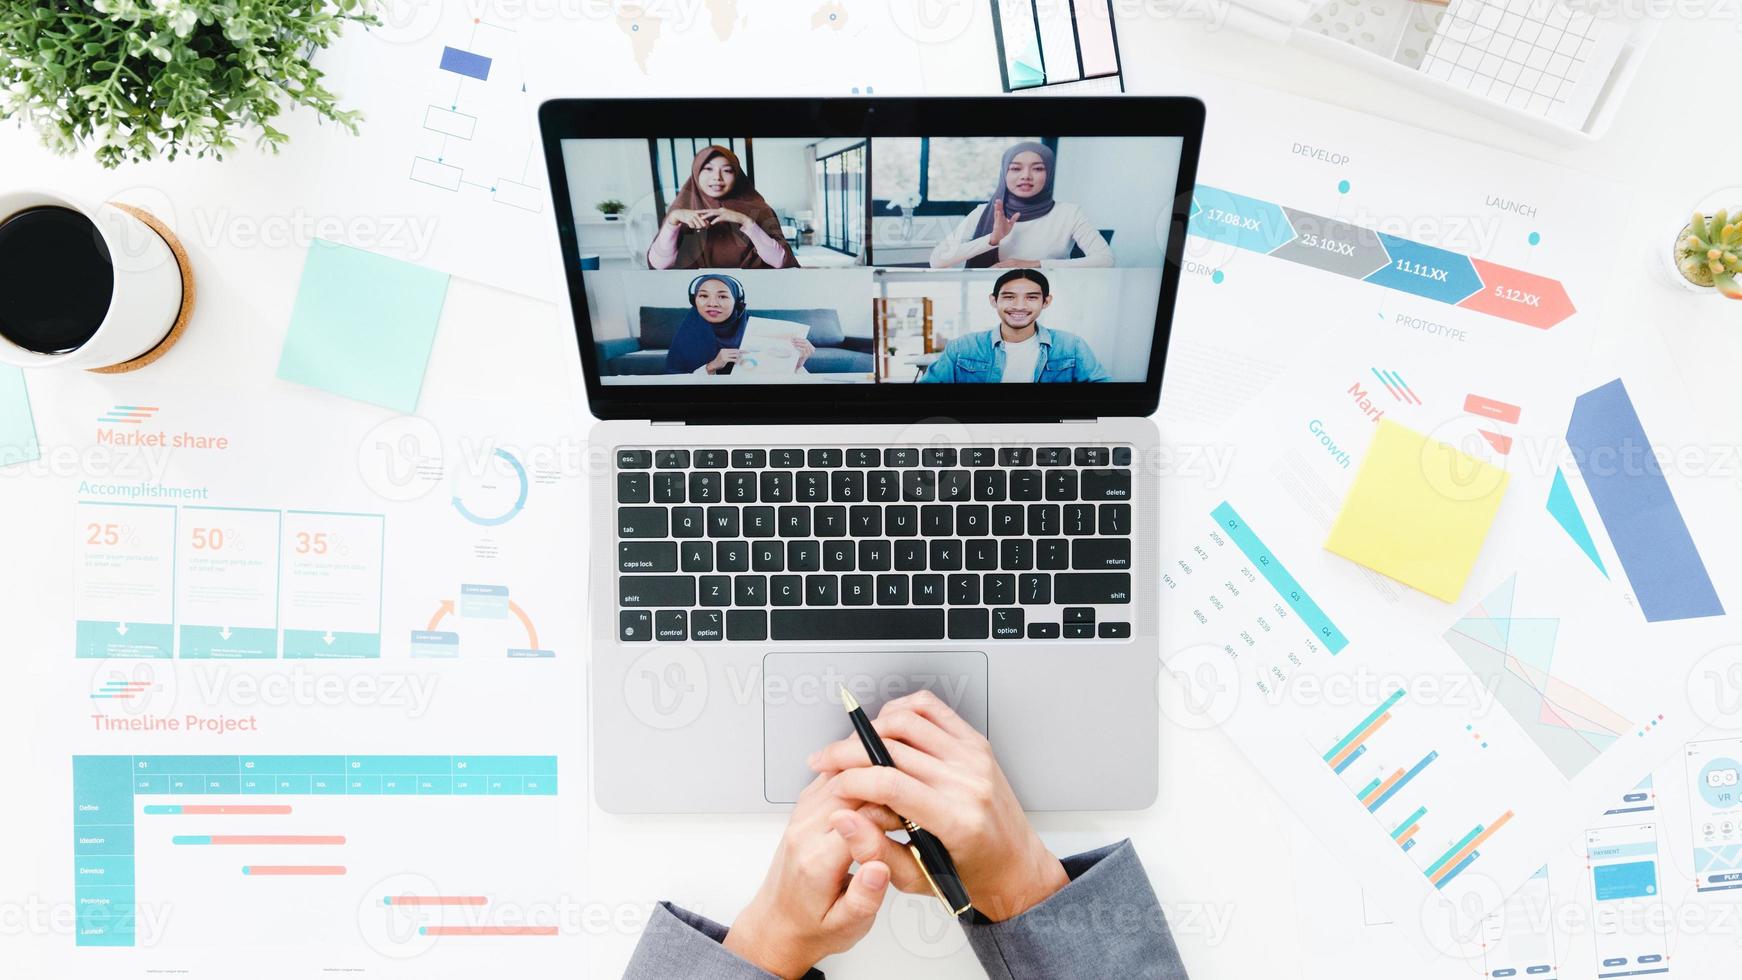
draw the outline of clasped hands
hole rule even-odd
[[[849,949],[868,933],[890,884],[904,892],[929,895],[932,890],[904,845],[886,834],[903,828],[899,813],[938,836],[950,853],[979,915],[993,922],[1011,918],[1035,906],[1069,883],[1065,870],[1032,829],[984,737],[933,694],[923,691],[886,703],[873,723],[889,750],[896,767],[873,767],[859,739],[849,736],[814,753],[808,762],[817,775],[799,797],[760,890],[729,929],[723,945],[741,958],[780,978],[800,977],[823,957]]]

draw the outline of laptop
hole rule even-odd
[[[1187,98],[1005,98],[675,99],[554,100],[539,113],[565,274],[593,426],[589,548],[590,700],[596,801],[611,813],[772,811],[792,803],[811,778],[806,756],[851,731],[837,695],[845,685],[873,717],[887,700],[930,689],[988,737],[1020,800],[1031,810],[1144,809],[1156,800],[1159,761],[1159,432],[1149,419],[1158,401],[1204,117],[1202,103]]]

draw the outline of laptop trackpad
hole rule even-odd
[[[770,653],[763,659],[763,685],[765,754],[765,798],[772,803],[792,803],[815,776],[805,763],[810,754],[830,742],[852,735],[852,727],[836,691],[844,684],[873,720],[884,703],[922,689],[930,690],[983,734],[988,733],[987,666],[984,654],[977,651],[934,652]]]

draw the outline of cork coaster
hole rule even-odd
[[[157,345],[133,359],[114,365],[88,369],[90,373],[115,374],[132,372],[152,364],[176,344],[185,332],[193,311],[196,297],[194,277],[188,253],[175,234],[156,217],[144,209],[118,202],[109,202],[115,207],[137,218],[164,239],[179,265],[182,287],[182,304],[174,322],[166,335]]]

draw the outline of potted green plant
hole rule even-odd
[[[606,221],[618,221],[622,212],[628,209],[622,201],[611,197],[596,204],[596,209],[600,211]]]
[[[1742,299],[1742,283],[1737,280],[1742,271],[1742,210],[1719,209],[1714,215],[1696,211],[1678,234],[1672,252],[1674,272],[1690,287],[1702,290],[1714,290],[1719,294],[1732,299]]]
[[[276,151],[288,138],[271,124],[288,106],[302,106],[354,133],[360,115],[342,109],[309,60],[315,51],[332,43],[348,22],[379,23],[373,12],[376,0],[43,0],[0,4],[0,119],[18,119],[31,125],[49,148],[64,155],[94,145],[96,159],[106,167],[163,156],[223,157],[248,132],[259,146]]]

